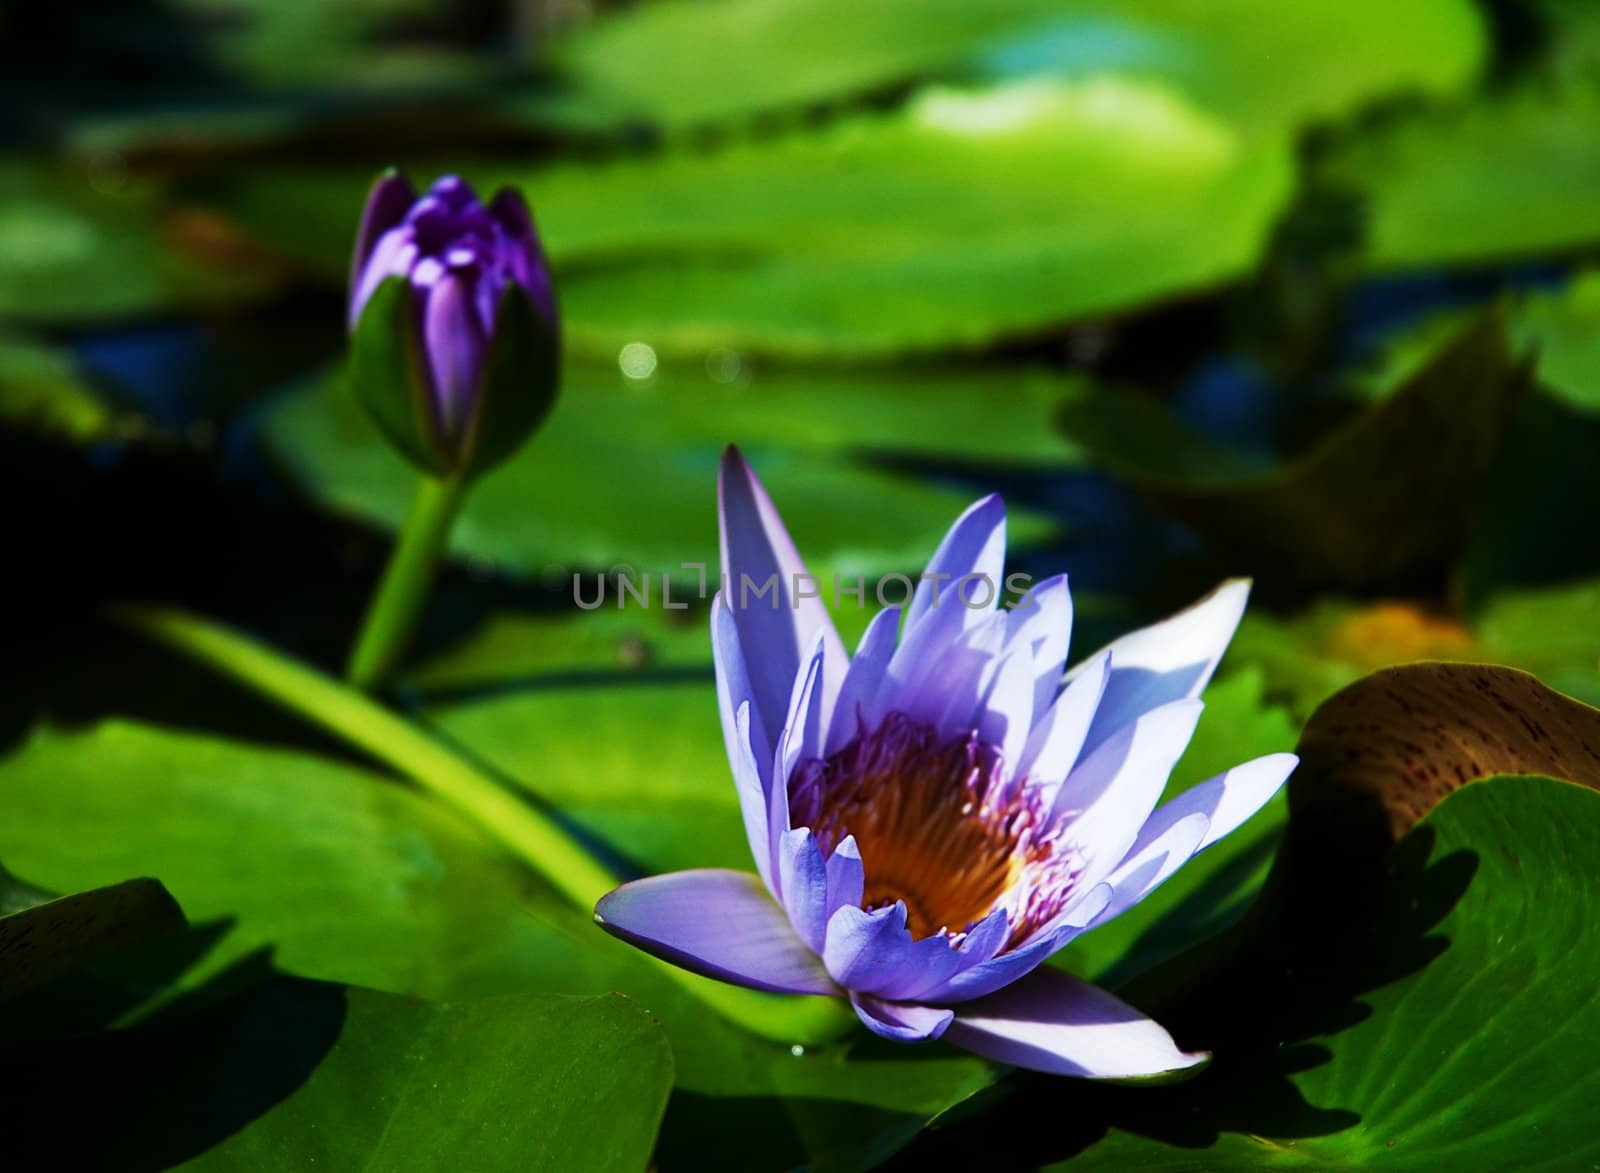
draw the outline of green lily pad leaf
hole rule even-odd
[[[1481,644],[1491,653],[1486,657],[1531,671],[1554,688],[1592,705],[1600,705],[1600,581],[1591,580],[1506,590],[1488,599],[1473,623]]]
[[[366,769],[310,755],[110,720],[78,734],[40,729],[0,765],[0,858],[41,885],[68,891],[108,884],[131,874],[157,874],[196,923],[233,917],[235,928],[189,979],[198,983],[258,948],[272,947],[280,967],[311,976],[430,996],[454,997],[504,989],[507,974],[540,972],[539,950],[549,948],[550,930],[520,913],[530,882],[476,833],[434,804]]]
[[[443,733],[586,829],[640,875],[707,866],[754,870],[719,723],[707,613],[699,606],[683,613],[656,608],[609,608],[579,615],[502,618],[464,644],[419,667],[406,684],[420,689],[426,715]],[[530,736],[529,730],[560,731],[557,737]]]
[[[1282,467],[1252,474],[1247,461],[1194,440],[1156,404],[1129,393],[1103,390],[1067,401],[1060,416],[1065,432],[1165,511],[1211,537],[1240,563],[1263,576],[1357,588],[1403,580],[1435,567],[1462,547],[1471,517],[1472,489],[1494,457],[1505,417],[1527,374],[1512,356],[1501,316],[1492,312],[1452,336],[1401,388]]]
[[[122,419],[97,391],[85,382],[67,353],[16,335],[0,332],[0,420],[34,433],[81,443],[135,432],[138,424],[133,418]]]
[[[1337,957],[1305,958],[1313,973],[1237,974],[1237,1000],[1208,1007],[1216,1024],[1229,1014],[1272,1036],[1248,1062],[1225,1069],[1222,1050],[1210,1074],[1184,1087],[1152,1092],[1117,1089],[1057,1093],[1052,1103],[1065,1118],[1093,1114],[1086,1127],[1058,1128],[1052,1156],[1082,1149],[1059,1169],[1099,1169],[1397,1168],[1587,1166],[1600,1157],[1587,1106],[1600,1088],[1600,1070],[1551,1057],[1554,1046],[1586,1047],[1600,1035],[1600,1003],[1592,994],[1600,951],[1590,927],[1600,909],[1600,864],[1594,853],[1600,830],[1600,793],[1546,777],[1481,780],[1451,794],[1396,846],[1376,898],[1377,917]],[[1028,1151],[1029,1138],[1009,1133],[1016,1148]]]
[[[197,212],[162,214],[159,188],[118,171],[73,170],[12,159],[0,161],[0,187],[8,193],[0,209],[0,319],[38,322],[77,321],[127,317],[180,307],[195,307],[256,295],[268,279],[259,266],[238,263],[239,241],[208,216]]]
[[[569,38],[550,55],[565,88],[533,105],[534,116],[585,129],[637,122],[678,129],[883,92],[928,76],[951,76],[976,67],[993,71],[1085,75],[1123,73],[1180,82],[1196,97],[1239,119],[1282,128],[1338,113],[1371,96],[1397,90],[1457,91],[1475,74],[1484,54],[1482,20],[1461,0],[1432,0],[1407,5],[1304,3],[1289,11],[1244,0],[1189,7],[1129,0],[1003,0],[975,6],[955,0],[887,0],[866,6],[842,0],[807,0],[779,5],[754,0],[708,5],[677,1],[630,8]]]
[[[436,803],[360,766],[306,752],[118,719],[75,732],[38,731],[0,765],[0,852],[29,875],[60,889],[90,885],[120,870],[161,871],[199,924],[232,923],[174,992],[203,991],[269,949],[276,966],[303,976],[455,1001],[514,993],[590,995],[619,990],[646,1006],[667,1028],[677,1065],[677,1082],[657,1163],[662,1169],[748,1166],[769,1161],[787,1166],[829,1160],[852,1166],[875,1163],[910,1138],[930,1117],[992,1082],[998,1069],[962,1052],[876,1045],[864,1031],[836,1043],[794,1050],[733,1027],[638,952],[595,927],[590,910],[572,907]],[[581,726],[521,729],[521,744],[543,747],[553,763],[576,763],[571,740],[590,736]],[[731,796],[712,696],[696,712],[715,752],[720,804]],[[710,822],[683,821],[669,847],[684,859],[715,835]],[[658,705],[625,732],[671,730]],[[703,1141],[707,1118],[722,1122],[718,1150],[708,1158]],[[592,758],[592,780],[605,780],[609,764]]]
[[[1003,1127],[1026,1164],[1077,1153],[1074,1163],[1096,1167],[1222,1169],[1311,1165],[1353,1167],[1388,1159],[1403,1167],[1438,1167],[1465,1153],[1489,1167],[1528,1162],[1569,1163],[1594,1148],[1570,1070],[1537,1054],[1543,1040],[1600,1038],[1600,1005],[1592,998],[1596,946],[1586,928],[1600,877],[1593,846],[1600,822],[1600,714],[1512,669],[1433,663],[1380,672],[1331,699],[1312,719],[1300,740],[1301,767],[1291,779],[1288,835],[1264,897],[1240,925],[1137,980],[1127,994],[1171,1029],[1183,1045],[1212,1050],[1214,1065],[1190,1084],[1154,1092],[1110,1088],[1062,1089],[1053,1081],[1016,1081],[994,1114],[936,1142],[947,1153],[984,1146]],[[1047,1102],[1070,1124],[1033,1125]]]
[[[1600,76],[1600,20],[1593,6],[1581,0],[1528,0],[1527,6],[1538,18],[1545,34],[1541,52],[1535,64],[1540,73],[1552,76],[1563,82],[1589,82]]]
[[[1397,957],[1416,929],[1417,895],[1434,895],[1448,872],[1474,869],[1465,895],[1428,933],[1445,951],[1413,977],[1375,990],[1366,999],[1371,1015],[1354,1028],[1319,1040],[1335,1054],[1332,1061],[1307,1071],[1295,1081],[1309,1103],[1358,1110],[1362,1127],[1302,1146],[1352,1165],[1411,1156],[1419,1165],[1450,1159],[1445,1153],[1466,1153],[1485,1167],[1529,1164],[1543,1156],[1559,1163],[1593,1159],[1600,1147],[1580,1106],[1593,1096],[1600,1073],[1575,1070],[1540,1053],[1554,1040],[1600,1039],[1600,1005],[1592,996],[1597,953],[1589,925],[1600,881],[1592,850],[1600,827],[1600,794],[1562,782],[1530,777],[1473,785],[1447,799],[1404,844],[1390,872],[1400,878],[1421,873],[1422,883],[1397,881],[1381,897],[1385,914],[1364,948],[1370,958]]]
[[[1529,86],[1458,109],[1427,110],[1399,117],[1349,135],[1314,171],[1317,183],[1359,194],[1366,212],[1366,236],[1358,261],[1365,270],[1378,271],[1441,265],[1478,265],[1537,254],[1565,254],[1591,247],[1600,237],[1593,192],[1600,164],[1600,94],[1592,85]]]
[[[1234,924],[1250,905],[1269,870],[1287,813],[1286,796],[1281,792],[1246,823],[1186,865],[1151,896],[1106,925],[1083,936],[1052,959],[1052,963],[1104,985],[1115,985]],[[1206,708],[1192,742],[1170,778],[1162,802],[1247,760],[1292,749],[1296,735],[1285,711],[1263,701],[1263,676],[1259,669],[1245,669],[1209,686],[1204,694]]]
[[[1154,80],[1108,76],[1076,82],[1033,78],[980,89],[930,88],[892,112],[858,113],[825,126],[722,146],[494,174],[470,173],[487,188],[509,181],[527,192],[558,273],[567,350],[612,359],[630,342],[700,362],[714,348],[798,358],[879,357],[988,348],[998,341],[1032,338],[1074,319],[1104,315],[1233,280],[1254,266],[1294,185],[1291,145],[1284,136],[1250,136]],[[217,179],[199,194],[262,244],[313,265],[328,281],[341,280],[362,186],[350,172],[261,168]]]
[[[684,563],[703,565],[713,583],[716,575],[715,471],[722,445],[746,438],[708,404],[655,386],[634,390],[615,375],[579,367],[566,382],[563,398],[540,433],[512,459],[474,486],[452,535],[452,552],[532,577],[549,574],[566,589],[571,571],[621,568],[696,584],[700,573]],[[851,577],[921,567],[970,495],[881,470],[841,450],[851,441],[838,435],[825,445],[803,439],[823,435],[819,425],[778,447],[783,419],[799,415],[804,403],[822,419],[825,404],[863,393],[882,410],[857,403],[850,412],[876,419],[866,438],[906,453],[956,450],[972,412],[960,402],[953,380],[919,412],[914,399],[890,394],[908,386],[887,375],[874,394],[872,377],[807,375],[785,393],[774,376],[775,418],[762,421],[753,405],[744,413],[754,442],[748,450],[815,574]],[[416,479],[337,386],[320,383],[279,399],[265,418],[265,436],[284,469],[327,508],[396,529],[408,510]],[[1038,516],[1019,511],[1012,516],[1013,541],[1039,541],[1050,529]],[[988,430],[989,451],[1001,450],[1011,427],[1026,427],[1045,410],[1036,399],[1030,413]],[[910,411],[917,411],[917,438],[895,441]],[[1016,385],[1043,396],[1045,386],[1023,375]],[[1037,457],[1041,447],[1035,436],[1018,446]],[[660,583],[654,580],[654,606],[660,606]]]
[[[182,928],[187,922],[173,898],[157,880],[141,878],[60,897],[0,917],[0,1001],[28,992],[95,959],[149,937]]]
[[[645,1169],[672,1080],[672,1059],[665,1035],[647,1013],[618,994],[584,998],[522,995],[446,1004],[296,979],[277,978],[216,1004],[173,1009],[136,1027],[12,1054],[29,1076],[12,1096],[11,1151],[49,1153],[51,1162],[71,1167],[144,1166],[207,1169],[305,1168]]]
[[[1318,709],[1303,731],[1298,750],[1303,761],[1290,788],[1291,810],[1298,820],[1331,803],[1368,806],[1393,838],[1398,838],[1448,794],[1471,781],[1500,774],[1548,775],[1600,788],[1600,711],[1546,687],[1531,675],[1512,669],[1477,664],[1419,664],[1377,672],[1335,695]]]
[[[1540,387],[1573,408],[1589,413],[1600,413],[1600,272],[1591,271],[1578,275],[1560,294],[1532,294],[1518,307],[1517,322],[1518,333],[1537,348]]]
[[[443,1004],[351,989],[338,1039],[298,1092],[197,1162],[197,1168],[240,1169],[317,1165],[352,1167],[596,1170],[646,1169],[673,1078],[672,1055],[661,1027],[637,1005],[616,994],[589,998],[516,996]]]
[[[1252,140],[1156,83],[1107,77],[1079,83],[1033,80],[980,90],[930,89],[891,114],[858,116],[814,132],[742,144],[709,154],[682,152],[601,166],[567,166],[521,177],[557,258],[570,346],[605,355],[636,339],[665,352],[697,355],[717,346],[797,357],[969,350],[1228,281],[1253,266],[1293,184],[1287,146],[1281,139]]]

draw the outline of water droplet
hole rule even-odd
[[[803,1057],[806,1049],[803,1045],[796,1043],[791,1046],[790,1051],[791,1055],[796,1058]]]
[[[621,348],[618,358],[619,367],[626,378],[635,381],[646,381],[655,374],[658,364],[657,354],[651,346],[643,342],[630,342]]]

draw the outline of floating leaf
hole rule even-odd
[[[891,112],[857,114],[820,128],[697,150],[493,174],[471,173],[485,188],[509,181],[525,189],[559,274],[565,342],[572,351],[612,358],[629,342],[700,360],[714,347],[801,357],[866,357],[985,348],[1000,340],[1032,337],[1073,319],[1107,314],[1232,280],[1253,266],[1294,183],[1290,144],[1279,136],[1249,137],[1153,80],[1100,77],[1078,82],[1031,80],[982,89],[930,89]],[[202,195],[265,245],[309,261],[329,280],[341,280],[359,198],[357,176],[347,171],[258,169],[215,180]]]
[[[672,1081],[672,1056],[661,1027],[636,1005],[615,994],[590,998],[519,996],[441,1004],[352,989],[348,994],[338,1040],[298,1092],[205,1156],[199,1167],[253,1169],[325,1164],[329,1167],[449,1167],[508,1170],[645,1169]],[[259,1027],[273,1029],[273,1018],[264,1018]]]
[[[96,959],[140,940],[183,927],[187,921],[167,890],[154,879],[141,878],[53,899],[0,917],[0,1000],[17,996]]]
[[[1241,1071],[1221,1050],[1210,1074],[1188,1086],[1168,1090],[1058,1089],[1050,1101],[1066,1122],[1008,1128],[1010,1150],[1076,1157],[1051,1169],[1217,1170],[1391,1166],[1395,1168],[1585,1166],[1600,1158],[1600,1145],[1582,1107],[1600,1090],[1600,1068],[1560,1061],[1555,1048],[1588,1048],[1600,1035],[1600,1003],[1592,994],[1600,956],[1591,921],[1600,911],[1600,794],[1547,778],[1503,778],[1474,783],[1451,795],[1398,844],[1377,896],[1377,919],[1342,947],[1347,954],[1303,959],[1310,970],[1238,976],[1238,1000],[1206,1008],[1223,1032],[1222,1015],[1272,1037]],[[1043,1099],[1029,1102],[1038,1119]]]
[[[672,1079],[672,1057],[659,1026],[635,1004],[617,995],[583,998],[524,995],[442,1004],[360,989],[280,978],[203,1009],[176,1008],[130,1030],[70,1040],[8,1057],[30,1073],[12,1095],[8,1140],[12,1152],[50,1153],[50,1162],[73,1167],[136,1166],[162,1168],[190,1159],[196,1169],[328,1168],[467,1168],[489,1170],[645,1169]]]
[[[797,1053],[730,1025],[636,951],[596,929],[591,914],[556,897],[471,829],[402,785],[347,762],[217,737],[114,720],[78,733],[39,732],[0,765],[0,852],[43,882],[71,888],[125,868],[162,871],[197,922],[232,921],[228,932],[184,979],[183,989],[200,991],[267,947],[277,967],[328,981],[360,980],[392,992],[457,1000],[516,993],[594,994],[622,990],[660,1018],[672,1043],[679,1076],[657,1165],[665,1169],[747,1166],[772,1160],[786,1166],[828,1159],[852,1165],[874,1162],[904,1143],[929,1117],[994,1080],[995,1067],[954,1050],[923,1051],[870,1043],[866,1034]],[[251,1029],[279,1036],[316,1034],[327,1022],[298,1002],[264,1012]],[[520,744],[545,746],[552,762],[577,761],[571,750],[593,725],[521,731]],[[674,850],[686,854],[716,834],[709,820],[683,829]],[[724,1122],[717,1152],[708,1154],[702,1141],[705,1115]],[[696,710],[722,757],[713,700]],[[672,720],[656,706],[646,727],[660,733]],[[196,1080],[205,1087],[209,1068],[199,1062]],[[723,761],[716,780],[731,794]],[[747,1122],[742,1131],[725,1126],[734,1117]]]
[[[159,189],[120,170],[95,172],[11,160],[0,160],[0,185],[8,194],[0,206],[0,318],[22,321],[90,320],[124,317],[254,295],[262,289],[266,276],[257,266],[241,265],[230,251],[240,246],[205,217],[195,214],[161,216]]]
[[[1600,580],[1583,580],[1575,582],[1506,590],[1495,595],[1484,604],[1474,623],[1478,637],[1491,658],[1531,671],[1552,686],[1589,704],[1600,704]]]
[[[1591,271],[1578,275],[1560,294],[1530,294],[1519,307],[1516,321],[1519,335],[1537,348],[1538,376],[1541,387],[1573,408],[1589,413],[1600,413],[1600,272]]]
[[[78,734],[41,730],[0,765],[0,859],[37,882],[62,891],[98,886],[132,874],[158,874],[195,922],[234,917],[237,927],[190,980],[199,982],[256,948],[272,946],[279,966],[311,976],[442,998],[502,991],[508,974],[540,972],[539,951],[549,949],[549,930],[519,912],[530,882],[456,818],[381,776],[347,763],[126,722],[108,722]]]
[[[1482,665],[1421,664],[1379,672],[1338,693],[1316,711],[1298,743],[1302,762],[1290,791],[1293,818],[1329,802],[1371,804],[1382,814],[1391,835],[1397,839],[1449,793],[1476,779],[1509,774],[1548,775],[1600,788],[1600,711],[1548,688],[1532,676],[1516,670]]]
[[[117,417],[100,395],[87,385],[66,353],[21,337],[0,333],[0,421],[38,433],[84,443],[105,437],[117,431]]]
[[[1367,228],[1359,262],[1366,271],[1380,271],[1441,265],[1478,265],[1536,254],[1572,253],[1600,242],[1595,189],[1600,169],[1600,92],[1588,85],[1518,89],[1459,109],[1428,110],[1394,118],[1351,135],[1314,171],[1318,183],[1359,194],[1365,208]]]
[[[1049,381],[1023,374],[1011,384],[1027,412],[977,428],[959,378],[902,381],[892,375],[772,376],[774,416],[764,419],[754,402],[725,419],[693,394],[699,375],[638,389],[597,368],[574,368],[547,425],[517,456],[476,484],[452,536],[452,550],[533,578],[547,574],[570,590],[570,571],[617,568],[695,582],[699,573],[682,564],[703,564],[712,583],[716,579],[715,468],[721,448],[730,441],[754,440],[749,452],[816,573],[850,576],[919,568],[972,495],[882,472],[845,451],[856,443],[914,454],[958,451],[969,434],[978,452],[1000,454],[1014,436],[1024,463],[1039,459],[1043,445],[1036,426],[1052,393]],[[414,491],[414,475],[377,437],[371,426],[336,384],[310,385],[276,402],[265,423],[268,442],[289,472],[328,508],[397,529]],[[828,403],[842,403],[859,396],[843,415],[863,425],[857,433],[834,432],[823,424]],[[1049,532],[1036,516],[1017,510],[1012,517],[1013,540],[1024,543]],[[786,423],[805,409],[813,422],[785,443]],[[760,384],[722,395],[760,397],[768,390]],[[920,408],[916,396],[923,385],[931,390]]]
[[[1490,314],[1456,334],[1396,392],[1279,469],[1253,476],[1244,460],[1196,440],[1153,402],[1104,390],[1067,401],[1060,415],[1065,432],[1164,510],[1212,538],[1243,566],[1281,580],[1360,587],[1424,576],[1459,551],[1472,516],[1473,490],[1495,453],[1505,417],[1526,376],[1513,359],[1500,316]]]
[[[567,39],[551,56],[566,89],[533,104],[534,115],[583,128],[641,122],[676,129],[889,91],[927,76],[952,76],[975,67],[1008,73],[1152,75],[1184,86],[1192,95],[1240,120],[1281,128],[1338,113],[1377,94],[1413,88],[1454,93],[1474,75],[1485,52],[1480,18],[1461,0],[1429,0],[1396,7],[1369,0],[1354,4],[1303,2],[1291,11],[1254,0],[1227,0],[1194,7],[1132,0],[995,0],[979,6],[955,0],[886,0],[864,5],[842,0],[746,0],[710,5],[678,1],[629,8]]]
[[[1213,1050],[1215,1062],[1203,1077],[1173,1089],[1061,1088],[1055,1080],[1014,1081],[1002,1111],[935,1143],[948,1156],[982,1148],[1004,1127],[1020,1163],[1040,1164],[1076,1151],[1075,1166],[1222,1169],[1311,1165],[1349,1167],[1387,1159],[1406,1167],[1436,1167],[1466,1153],[1487,1165],[1571,1162],[1596,1147],[1570,1106],[1588,1093],[1587,1081],[1538,1055],[1542,1041],[1600,1039],[1600,1005],[1592,997],[1597,948],[1587,928],[1600,888],[1599,712],[1546,689],[1524,673],[1486,666],[1433,664],[1379,672],[1324,704],[1300,738],[1301,767],[1290,780],[1290,830],[1265,897],[1239,927],[1144,976],[1128,992],[1135,1004],[1151,1008],[1184,1045]],[[1046,1103],[1067,1123],[1037,1124]],[[1546,769],[1563,779],[1503,775]]]

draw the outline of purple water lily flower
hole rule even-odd
[[[513,188],[502,188],[486,206],[460,176],[444,175],[420,198],[404,175],[391,172],[377,181],[368,198],[354,249],[347,323],[355,336],[384,284],[397,277],[410,295],[381,310],[378,371],[359,388],[380,425],[416,460],[448,472],[463,448],[484,439],[474,434],[482,417],[497,346],[508,333],[521,336],[500,348],[516,354],[505,365],[506,396],[522,400],[520,407],[495,414],[516,420],[518,443],[531,427],[524,417],[540,418],[554,393],[554,364],[558,318],[550,274],[527,204]],[[387,369],[395,351],[420,359],[408,378],[396,378]],[[384,397],[401,392],[395,384],[418,384],[422,403],[396,405]],[[507,445],[489,436],[499,458]]]
[[[1157,805],[1201,713],[1199,696],[1244,612],[1249,583],[1231,580],[1183,613],[1118,640],[1067,672],[1072,605],[1064,575],[1035,585],[1021,605],[1000,609],[1006,518],[997,495],[977,501],[951,527],[906,607],[881,610],[849,657],[769,497],[736,450],[722,462],[720,496],[724,587],[711,609],[717,686],[727,747],[759,877],[722,869],[684,871],[627,883],[599,901],[595,916],[607,931],[687,969],[760,990],[848,996],[862,1022],[880,1036],[903,1041],[942,1038],[991,1059],[1048,1072],[1103,1079],[1142,1079],[1191,1069],[1207,1057],[1181,1050],[1164,1028],[1097,987],[1041,963],[1079,935],[1127,911],[1195,855],[1241,824],[1279,789],[1297,760],[1281,753],[1246,763]]]

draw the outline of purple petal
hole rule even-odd
[[[423,334],[433,380],[435,398],[443,433],[451,438],[460,435],[470,413],[487,344],[487,337],[472,305],[473,291],[469,283],[453,275],[446,275],[437,282],[428,296],[423,321]]]
[[[551,277],[527,203],[520,192],[510,187],[503,187],[495,195],[489,206],[491,212],[502,226],[515,246],[508,251],[513,278],[526,289],[535,305],[553,326],[558,320]]]
[[[985,641],[990,628],[985,621],[996,618],[988,613],[975,613],[967,608],[955,592],[947,590],[941,593],[937,603],[914,625],[908,620],[887,668],[883,703],[886,708],[901,710],[931,720],[945,699],[941,665],[952,651],[969,646],[972,640]],[[1003,615],[989,642],[997,648],[1004,635]],[[988,661],[979,659],[979,668]]]
[[[884,677],[896,644],[900,607],[891,607],[880,611],[870,622],[846,671],[831,719],[825,752],[830,755],[841,748],[861,732],[875,727],[887,711],[880,701]]]
[[[782,901],[796,932],[810,949],[820,954],[824,946],[829,912],[829,895],[826,865],[820,848],[809,829],[800,828],[786,831],[780,836],[779,859]]]
[[[1005,637],[1005,617],[1000,613],[988,617],[986,621],[959,631],[954,639],[918,679],[908,680],[896,692],[893,708],[933,725],[942,736],[951,737],[974,729],[980,708],[991,685]]]
[[[768,819],[770,774],[773,758],[765,732],[751,706],[742,652],[733,621],[718,594],[712,604],[712,639],[718,700],[726,747],[751,851],[764,882],[776,893]]]
[[[1197,696],[1212,676],[1242,616],[1249,593],[1250,580],[1236,579],[1227,581],[1191,607],[1159,623],[1131,633],[1107,645],[1113,656],[1112,672],[1086,742],[1086,750],[1092,749],[1129,721],[1169,701]]]
[[[392,276],[406,276],[417,255],[416,246],[409,229],[399,228],[382,234],[373,248],[366,264],[353,279],[348,312],[348,328],[353,332],[358,324],[362,310],[384,280]]]
[[[1125,859],[1105,879],[1113,890],[1112,900],[1090,927],[1098,927],[1137,904],[1169,878],[1198,851],[1207,833],[1209,818],[1202,812],[1196,811],[1177,819],[1146,842],[1138,843]]]
[[[993,589],[989,608],[974,611],[975,617],[995,608],[1003,587],[1002,575],[1005,546],[1005,514],[1003,500],[997,494],[990,494],[971,505],[951,527],[927,566],[923,581],[919,582],[907,611],[906,629],[909,634],[934,609],[936,598],[940,601],[953,593],[958,581],[967,575],[984,575]]]
[[[734,617],[727,606],[723,594],[719,592],[713,597],[711,621],[714,667],[724,732],[731,760],[734,756],[734,717],[741,705],[753,701],[744,651]],[[757,711],[753,709],[750,716],[751,739],[749,747],[763,764],[760,773],[764,784],[770,779],[773,740]]]
[[[800,760],[813,754],[813,747],[820,747],[822,721],[819,714],[823,655],[819,639],[815,640],[803,675],[796,680],[776,759],[773,764],[772,780],[767,786],[767,813],[772,859],[780,860],[780,839],[791,827],[787,780]],[[778,894],[782,900],[781,870]]]
[[[946,1040],[989,1059],[1037,1071],[1094,1079],[1133,1080],[1168,1076],[1204,1064],[1208,1055],[1181,1051],[1164,1028],[1101,989],[1054,969],[1040,969],[1019,983],[963,1007],[945,1033]]]
[[[1157,808],[1142,830],[1134,847],[1135,851],[1178,821],[1196,812],[1204,813],[1208,819],[1208,831],[1195,850],[1202,851],[1249,819],[1276,794],[1298,763],[1296,754],[1279,753],[1252,760],[1190,788]]]
[[[766,730],[781,728],[802,657],[819,631],[823,639],[825,678],[834,689],[843,678],[848,657],[820,598],[798,597],[795,584],[812,581],[768,495],[737,449],[730,446],[724,453],[719,476],[719,509],[722,568],[727,577],[726,602],[734,617],[747,660],[752,700]],[[773,579],[775,593],[757,599],[752,591]],[[821,716],[824,728],[832,708],[832,696],[823,694]],[[753,586],[748,596],[742,587],[746,575]]]
[[[999,661],[976,724],[979,737],[1000,748],[1003,778],[1009,780],[1015,771],[1014,765],[1021,757],[1030,734],[1035,696],[1035,667],[1031,658],[1020,649]]]
[[[834,849],[826,863],[826,880],[828,888],[828,901],[827,916],[830,920],[840,907],[861,905],[864,892],[864,871],[858,847],[853,836],[847,835]]]
[[[829,919],[823,956],[828,971],[841,986],[854,991],[873,994],[893,1000],[908,997],[911,991],[938,986],[958,969],[960,958],[945,936],[936,934],[914,941],[906,925],[907,915],[903,901],[870,912],[853,906],[842,907]]]
[[[1098,884],[1129,852],[1158,801],[1172,769],[1187,746],[1204,704],[1197,700],[1181,700],[1146,713],[1100,746],[1066,779],[1056,797],[1055,817],[1065,820],[1058,838],[1080,856],[1084,864],[1076,882],[1086,887]]]
[[[1060,693],[1030,734],[1016,772],[1037,786],[1046,787],[1045,798],[1049,797],[1077,764],[1110,672],[1110,652],[1105,652],[1092,659]]]
[[[821,697],[827,693],[822,633],[818,632],[802,661],[803,673],[796,677],[786,711],[778,757],[774,764],[773,785],[785,787],[799,761],[822,756],[825,725],[823,718]]]
[[[597,921],[605,930],[652,954],[697,973],[757,989],[784,993],[838,994],[816,954],[797,937],[786,915],[752,874],[720,869],[704,869],[664,874],[623,885],[600,900],[595,911]]]
[[[769,789],[761,783],[758,761],[750,749],[752,711],[748,702],[743,702],[736,716],[736,736],[738,740],[735,755],[730,761],[749,845],[760,877],[776,898],[779,892],[775,840],[787,826],[787,810],[782,811],[783,819],[775,833],[771,821]]]
[[[955,1016],[951,1010],[913,1004],[887,1002],[869,995],[852,994],[851,1001],[862,1022],[877,1035],[899,1042],[915,1042],[936,1039],[943,1035]]]
[[[1059,575],[1041,583],[1031,589],[1025,599],[1008,613],[1009,629],[1008,645],[1027,649],[1036,668],[1034,712],[1041,714],[1047,710],[1061,688],[1073,620],[1073,607],[1066,575]]]
[[[399,172],[391,171],[380,177],[372,187],[367,197],[357,234],[351,263],[350,284],[352,298],[350,315],[352,327],[376,283],[366,290],[366,295],[357,299],[356,291],[364,287],[363,277],[369,257],[379,240],[391,229],[399,225],[416,199],[416,194],[408,178]]]

